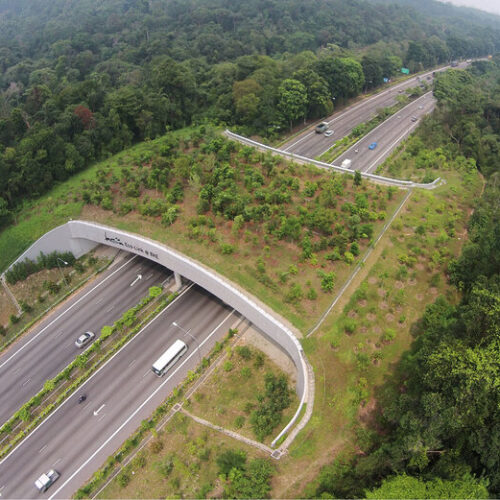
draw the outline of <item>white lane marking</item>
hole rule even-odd
[[[142,275],[140,274],[138,274],[136,278],[134,280],[130,285],[130,287],[131,287],[137,282],[142,279]]]
[[[136,359],[132,360],[132,362],[128,365],[131,366],[136,362]]]
[[[127,346],[131,345],[135,340],[139,338],[146,329],[166,312],[184,295],[195,285],[192,282],[188,287],[181,292],[177,298],[173,301],[157,316],[146,325],[133,337],[131,341],[127,343],[104,363],[85,383],[80,386],[81,389],[87,384],[103,369]],[[71,400],[72,397],[68,398],[58,407],[38,426],[29,434],[14,448],[2,459],[0,461],[0,466],[16,451],[34,435],[41,428],[66,404]]]
[[[101,421],[106,415],[107,414],[103,414],[98,420],[99,421]]]
[[[373,142],[373,139],[367,139],[370,135],[383,125],[391,122],[395,115],[393,115],[381,123],[373,129],[370,132],[355,143],[346,151],[340,156],[343,156],[349,154],[353,148],[357,147],[360,143],[366,139],[366,142]],[[429,95],[433,93],[430,91],[409,104],[404,108],[400,111],[404,111],[408,107]],[[412,130],[417,125],[413,124],[405,133]],[[373,167],[373,163],[372,163],[365,172],[369,172],[369,169]],[[330,164],[332,165],[340,158],[337,158]],[[380,154],[375,162],[379,159],[381,155]],[[399,140],[403,136],[400,136]]]
[[[32,379],[29,379],[23,383],[22,386],[23,387],[27,385],[31,380]]]
[[[142,377],[143,378],[144,378],[149,374],[151,373],[149,369],[147,372],[146,371]]]
[[[99,409],[94,411],[94,413],[93,411],[94,416],[98,416],[99,412],[106,406],[106,404],[102,404],[100,408],[99,406]]]
[[[115,306],[113,306],[109,307],[106,311],[107,313],[112,311],[113,310]]]
[[[39,453],[44,453],[42,452],[46,449],[48,445],[44,445],[39,451]]]
[[[58,458],[53,464],[53,466],[56,466],[62,459],[63,458]]]
[[[154,275],[152,272],[150,275],[148,275],[145,279],[147,280],[151,279]]]
[[[380,154],[369,166],[364,172],[369,173],[374,166],[376,166],[378,161],[386,155],[390,153],[394,147],[396,145],[405,137],[403,136],[409,135],[418,124],[418,122],[414,122],[412,125],[388,146],[384,149],[386,150]]]
[[[55,335],[55,338],[57,338],[61,336],[61,335],[65,332],[61,331]]]
[[[109,279],[116,273],[120,271],[124,267],[134,260],[138,256],[135,255],[102,281],[86,293],[79,299],[73,304],[65,310],[38,333],[34,336],[27,342],[23,345],[8,358],[0,364],[0,369],[5,365],[12,359],[16,356],[32,342],[47,329],[50,327],[58,320],[76,306],[80,302]]]
[[[95,301],[95,305],[97,305],[101,302],[102,302],[103,299],[101,298]]]
[[[329,121],[325,120],[330,126],[332,124],[341,118],[345,118],[350,113],[365,105],[374,99],[379,98],[388,94],[402,86],[416,79],[416,78],[409,79],[394,86],[371,97],[366,100],[363,100],[358,104],[348,108],[346,111]],[[315,132],[311,131],[295,142],[291,144],[285,149],[282,150],[285,152],[305,139],[315,135]],[[444,71],[448,66],[442,68],[431,71],[420,76],[420,79],[429,75],[434,71]]]
[[[66,481],[60,485],[60,487],[48,498],[51,500],[85,467],[132,419],[164,386],[188,361],[191,357],[195,355],[196,351],[195,349],[190,355],[186,357],[182,363],[178,365],[164,381],[164,382],[157,387],[127,418],[104,442]],[[233,309],[212,331],[203,341],[199,346],[200,349],[205,344],[228,318],[234,313],[235,309]]]

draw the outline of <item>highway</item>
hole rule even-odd
[[[315,158],[321,155],[333,146],[335,142],[348,135],[355,126],[369,121],[377,114],[377,110],[396,104],[398,95],[402,95],[406,89],[418,86],[421,81],[432,83],[432,71],[416,76],[380,92],[330,116],[325,120],[329,125],[330,130],[334,130],[334,134],[329,137],[314,132],[314,126],[280,147],[281,150],[310,158]],[[467,66],[467,62],[461,62],[457,68],[463,68]],[[436,72],[447,70],[449,66],[433,70]]]
[[[85,287],[64,303],[44,320],[31,332],[24,336],[0,356],[0,425],[9,419],[23,404],[40,391],[46,380],[54,377],[78,355],[84,350],[75,347],[75,341],[82,332],[93,331],[98,338],[102,326],[111,325],[127,310],[138,303],[140,299],[148,294],[148,288],[163,282],[172,274],[162,266],[147,259],[122,253],[123,257],[119,259],[90,285]]]
[[[431,92],[428,92],[383,122],[336,159],[333,164],[340,166],[345,159],[350,159],[352,163],[349,167],[351,169],[371,173],[388,157],[401,140],[414,130],[419,124],[422,117],[429,113],[434,109],[436,102]],[[372,150],[369,149],[369,145],[376,142],[377,146]],[[417,118],[417,121],[412,121],[412,117]]]
[[[239,318],[234,311],[197,286],[192,286],[150,323],[104,365],[70,398],[62,405],[0,463],[0,495],[4,498],[69,498],[105,461],[140,424],[142,420],[149,417],[153,411],[186,376],[188,369],[194,369],[202,357],[210,351],[216,340],[220,340]],[[151,370],[151,365],[178,337],[187,343],[188,351],[163,378],[157,377]],[[45,493],[38,493],[33,481],[53,467],[61,473],[59,480]],[[77,399],[84,392],[87,396],[85,403],[78,404]],[[175,320],[181,328],[171,325]]]

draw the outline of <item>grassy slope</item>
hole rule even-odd
[[[312,494],[314,483],[304,486],[315,478],[321,465],[329,462],[341,450],[345,453],[356,453],[363,450],[363,429],[373,427],[376,405],[392,373],[394,365],[418,331],[417,319],[426,305],[441,293],[453,297],[443,274],[446,259],[459,253],[460,247],[466,237],[466,222],[475,198],[481,189],[481,182],[477,173],[450,170],[436,172],[447,180],[447,184],[432,192],[416,191],[379,245],[358,279],[348,290],[348,296],[360,289],[352,298],[338,305],[315,336],[302,342],[314,369],[317,383],[315,409],[312,420],[293,445],[289,455],[276,464],[277,472],[273,480],[273,497],[291,497]],[[9,259],[4,255],[16,255],[23,245],[39,236],[46,230],[72,217],[89,218],[141,233],[169,244],[213,267],[248,289],[302,328],[313,322],[331,299],[331,295],[320,292],[314,307],[302,308],[285,303],[247,271],[244,264],[260,253],[269,268],[282,264],[287,251],[300,268],[301,283],[314,279],[321,264],[301,263],[297,257],[296,248],[273,241],[268,252],[262,253],[262,242],[255,246],[252,232],[245,244],[239,245],[237,253],[229,259],[205,239],[199,241],[185,238],[177,222],[169,228],[162,227],[156,220],[131,213],[124,217],[94,206],[84,206],[78,198],[78,188],[81,178],[91,178],[100,167],[119,171],[118,159],[114,158],[90,169],[66,185],[59,187],[33,207],[28,207],[19,218],[19,224],[0,234],[0,251],[4,266]],[[150,145],[141,145],[119,156],[125,161],[133,163]],[[229,241],[233,242],[227,221],[217,219],[217,229]],[[183,430],[172,428],[170,442],[184,446]],[[130,497],[152,496],[155,492],[142,488],[126,490]],[[340,287],[350,268],[345,265],[345,273],[337,269],[336,288]],[[300,171],[300,175],[317,176],[316,172],[305,169]],[[214,474],[212,465],[207,464],[209,475]],[[400,264],[405,261],[409,264],[404,272]],[[398,194],[391,202],[393,207],[400,198]],[[189,192],[185,200],[189,205]]]

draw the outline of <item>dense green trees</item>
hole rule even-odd
[[[345,100],[397,73],[403,61],[414,69],[442,62],[452,57],[486,54],[500,44],[499,26],[475,13],[464,24],[464,16],[450,6],[435,10],[434,19],[411,10],[357,0],[348,4],[339,0],[320,1],[278,0],[262,3],[257,1],[195,0],[180,2],[113,0],[97,5],[91,0],[76,3],[69,0],[0,0],[0,178],[0,223],[8,222],[11,211],[21,198],[36,196],[98,158],[119,151],[136,141],[157,137],[167,131],[203,119],[246,127],[246,131],[271,134],[304,118],[319,118],[332,112],[334,99]],[[490,137],[484,137],[484,148],[494,149],[497,143]],[[356,49],[369,45],[362,57]]]
[[[377,436],[367,454],[347,464],[335,464],[322,471],[317,492],[345,496],[362,495],[364,489],[368,498],[464,498],[498,497],[500,490],[500,323],[500,195],[498,149],[485,147],[486,137],[488,144],[498,144],[500,133],[498,106],[500,91],[500,69],[493,63],[474,63],[469,72],[452,70],[441,76],[436,84],[438,107],[435,117],[429,120],[421,130],[422,147],[439,148],[464,175],[477,165],[485,175],[487,184],[469,223],[469,238],[459,258],[449,262],[449,279],[462,293],[462,301],[456,305],[441,297],[426,309],[419,326],[420,334],[402,360],[398,370],[399,391],[386,399],[379,424],[383,426],[383,436]],[[391,476],[378,487],[381,478]]]

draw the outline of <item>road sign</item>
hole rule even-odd
[[[401,68],[401,72],[405,74],[409,74],[410,72],[411,71],[407,68]]]

